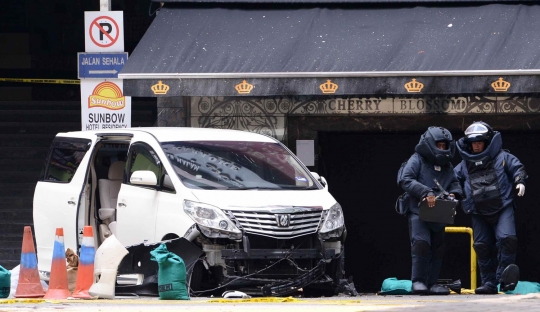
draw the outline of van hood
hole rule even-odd
[[[300,207],[321,207],[324,209],[328,209],[336,203],[336,201],[327,190],[280,190],[276,191],[262,190],[192,190],[192,194],[196,197],[199,202],[212,205],[222,209],[237,208],[259,208],[273,206],[280,206],[289,207],[293,206]]]

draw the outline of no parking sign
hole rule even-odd
[[[124,52],[124,40],[123,17],[123,11],[87,11],[85,14],[85,52]]]

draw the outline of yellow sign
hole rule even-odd
[[[492,88],[497,92],[506,92],[510,87],[511,85],[512,84],[504,80],[503,79],[501,76],[498,80],[491,83]]]
[[[170,88],[168,85],[165,84],[164,85],[160,79],[157,84],[153,85],[152,85],[151,89],[156,95],[159,94],[166,94]]]
[[[88,108],[100,107],[105,108],[111,110],[119,110],[125,107],[126,102],[121,90],[117,85],[111,82],[102,82],[95,87],[92,93],[88,99]]]
[[[424,86],[424,84],[420,82],[416,81],[416,79],[414,78],[409,82],[404,85],[404,86],[409,93],[419,93],[422,89]]]
[[[243,80],[243,82],[236,85],[235,88],[239,94],[249,94],[254,87],[253,85],[246,82],[246,80]]]
[[[319,87],[324,94],[334,94],[338,88],[339,87],[338,84],[331,82],[332,81],[328,79],[327,82],[324,83],[319,86]]]

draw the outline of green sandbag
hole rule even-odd
[[[516,288],[512,291],[507,291],[503,293],[508,294],[519,294],[523,295],[524,294],[535,293],[539,293],[540,291],[540,284],[536,282],[520,281],[516,284]]]
[[[173,253],[168,251],[165,244],[162,244],[150,252],[151,256],[151,260],[158,262],[159,269],[158,274],[158,291],[160,300],[189,300],[189,293],[187,289],[186,278],[186,268],[183,259]]]
[[[392,278],[388,278],[383,281],[382,285],[381,290],[378,294],[385,295],[407,295],[412,293],[412,280],[398,280],[394,277]]]
[[[3,267],[1,265],[0,268],[0,298],[6,298],[9,296],[10,292],[11,276],[11,272]]]

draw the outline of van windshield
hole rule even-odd
[[[272,190],[295,189],[318,189],[309,175],[290,153],[278,143],[257,142],[221,141],[182,141],[180,142],[168,142],[162,143],[162,147],[167,157],[178,176],[187,187],[197,189],[218,189],[241,190],[259,189]]]

